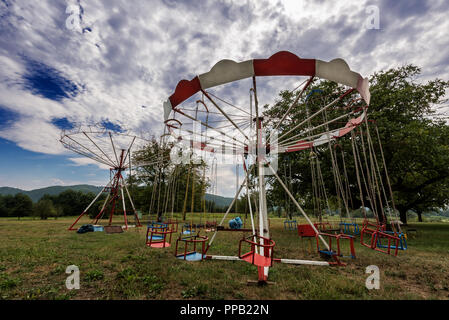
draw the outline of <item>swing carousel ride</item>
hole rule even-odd
[[[64,147],[101,165],[108,167],[110,172],[110,178],[108,182],[67,230],[76,230],[75,226],[88,212],[99,199],[102,194],[106,193],[106,197],[98,213],[94,215],[91,224],[96,225],[102,220],[104,216],[108,217],[108,226],[111,226],[113,222],[113,216],[118,212],[120,205],[120,200],[124,224],[124,229],[127,230],[129,225],[125,194],[131,205],[132,213],[134,217],[134,226],[140,227],[141,224],[128,187],[124,178],[124,175],[128,169],[131,176],[132,172],[132,166],[152,165],[156,161],[151,161],[132,164],[131,157],[132,148],[140,148],[147,144],[150,140],[132,134],[122,129],[118,130],[110,129],[101,124],[93,124],[95,125],[78,126],[71,130],[64,130],[61,135],[60,141]]]
[[[258,282],[265,283],[273,262],[324,266],[345,264],[338,259],[342,256],[340,241],[350,242],[350,257],[355,258],[353,239],[359,233],[363,245],[377,251],[396,254],[402,243],[398,224],[391,222],[392,230],[387,232],[386,214],[391,215],[395,213],[390,184],[382,182],[381,168],[387,169],[377,161],[367,118],[367,111],[370,99],[368,79],[351,70],[343,59],[335,59],[329,62],[313,59],[303,59],[287,51],[281,51],[266,59],[256,59],[240,62],[221,60],[208,71],[189,80],[181,80],[170,97],[163,103],[165,127],[176,143],[201,155],[202,159],[214,159],[229,155],[240,162],[244,170],[245,176],[237,191],[233,200],[211,237],[193,233],[185,237],[181,234],[176,245],[176,257],[187,260],[243,260],[258,267]],[[278,174],[277,161],[280,156],[298,152],[309,152],[313,178],[314,206],[321,212],[326,202],[326,192],[320,167],[319,153],[325,149],[330,150],[335,186],[340,206],[345,208],[346,219],[342,219],[337,229],[333,228],[319,216],[318,221],[314,223],[292,193],[290,183],[283,180]],[[297,229],[300,236],[310,236],[316,238],[318,252],[328,257],[323,261],[278,258],[274,256],[275,241],[271,238],[267,209],[266,190],[268,177],[280,185],[288,198],[307,223],[297,225],[290,215],[285,225],[286,229]],[[209,255],[208,251],[212,245],[226,218],[244,187],[246,192],[251,221],[250,236],[241,238],[237,256]],[[362,231],[351,217],[349,207],[351,202],[343,149],[338,142],[349,138],[356,163],[355,168],[362,210],[365,216]],[[270,117],[263,113],[260,101],[270,99],[262,90],[270,87],[273,83],[294,85],[292,102],[282,114]],[[245,87],[249,93],[249,107],[241,107],[248,102],[235,93]],[[324,82],[333,84],[331,93],[324,93],[318,88]],[[368,201],[376,222],[370,222],[366,212]],[[303,115],[303,120],[296,122],[291,119],[299,113]],[[177,251],[179,243],[185,244],[182,252]],[[257,200],[252,203],[250,193],[257,195]],[[312,99],[318,99],[319,103],[308,103]]]

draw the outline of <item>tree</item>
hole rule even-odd
[[[183,163],[175,164],[170,159],[170,153],[173,147],[173,143],[162,144],[153,138],[147,145],[133,153],[133,163],[146,164],[137,166],[131,181],[128,176],[128,182],[132,181],[135,186],[137,184],[142,186],[137,197],[138,203],[151,214],[156,214],[159,220],[164,212],[171,210],[173,200],[173,210],[176,212],[182,212],[184,221],[188,212],[201,212],[205,209],[203,200],[205,190],[209,187],[210,183],[204,173],[207,168],[204,160],[199,163]],[[193,208],[192,205],[192,192],[194,189],[193,200]],[[146,195],[142,197],[142,193]]]
[[[376,120],[382,140],[388,170],[390,176],[397,207],[402,222],[407,223],[407,210],[416,209],[422,212],[446,205],[449,200],[449,193],[443,191],[449,188],[449,127],[444,121],[438,118],[436,110],[448,100],[444,99],[446,89],[449,88],[449,81],[443,81],[439,79],[432,80],[425,83],[419,83],[415,81],[421,70],[417,66],[410,65],[377,73],[371,79],[372,101],[370,107],[370,118]]]
[[[63,216],[63,209],[61,205],[56,205],[55,208],[55,212],[53,216],[55,219],[56,220],[58,219],[56,218]]]
[[[410,65],[375,73],[370,79],[371,102],[368,111],[368,118],[375,121],[378,130],[396,206],[402,222],[407,223],[406,212],[412,209],[423,212],[447,205],[449,200],[449,128],[444,119],[440,119],[436,111],[445,103],[445,93],[449,86],[449,81],[436,79],[421,83],[416,81],[421,71],[418,67]],[[285,180],[291,181],[291,191],[308,212],[312,212],[312,179],[309,152],[303,151],[287,155],[282,153],[279,157],[279,169],[289,164],[292,170],[291,179],[280,170],[278,174]],[[324,180],[329,195],[331,206],[335,208],[336,194],[333,178],[331,157],[328,148],[317,148]],[[277,123],[297,96],[288,91],[283,91],[279,94],[280,100],[272,106],[266,106],[264,113]],[[298,104],[279,127],[280,133],[286,132],[293,124],[302,121],[306,116],[303,97]],[[350,191],[354,209],[360,207],[361,203],[356,186],[355,168],[353,159],[346,157],[346,164],[349,176]],[[322,81],[310,86],[310,90],[319,89],[322,94],[332,100],[342,93],[335,84],[328,81]],[[285,194],[282,188],[271,178],[269,185],[268,200],[286,206]],[[345,138],[338,140],[344,151],[350,153],[350,139]],[[308,104],[311,113],[319,107],[312,99]],[[382,179],[387,179],[384,173]]]
[[[43,199],[41,198],[34,206],[33,210],[35,216],[40,216],[41,220],[45,220],[49,217],[55,216],[57,213],[52,201],[49,199]]]
[[[415,199],[412,199],[411,210],[415,211],[418,217],[418,221],[421,222],[423,221],[422,216],[423,213],[429,211],[438,211],[442,207],[441,204],[448,204],[449,202],[448,198],[449,190],[449,183],[446,181],[442,181],[442,182],[429,185],[423,188],[415,195]]]
[[[5,202],[5,197],[1,195],[0,196],[0,217],[7,217],[8,215],[8,210],[5,203],[6,201]]]
[[[13,207],[11,208],[10,215],[12,216],[16,216],[19,221],[21,217],[28,216],[32,215],[33,211],[33,203],[30,197],[24,194],[20,193],[19,193],[14,196],[13,201]]]
[[[90,202],[95,198],[95,194],[91,192],[85,193],[81,191],[75,191],[70,189],[63,192],[56,196],[53,196],[46,194],[40,200],[51,200],[54,205],[59,208],[61,214],[65,216],[76,216],[83,212]],[[105,196],[102,195],[99,200],[100,200]]]
[[[13,216],[12,212],[15,206],[15,199],[13,195],[7,195],[2,197],[3,209],[2,216],[6,217],[10,217]]]

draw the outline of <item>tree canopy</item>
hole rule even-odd
[[[137,167],[133,176],[130,181],[141,187],[134,189],[138,199],[142,200],[143,208],[151,214],[155,214],[159,219],[164,212],[182,212],[185,220],[187,212],[204,212],[204,206],[210,210],[211,204],[204,200],[204,194],[210,183],[208,178],[205,174],[206,166],[204,160],[199,163],[181,163],[177,164],[170,160],[170,153],[173,147],[173,143],[161,143],[154,139],[150,143],[133,153],[133,162],[143,164]],[[193,207],[192,204],[192,192],[193,194]]]
[[[387,169],[394,197],[394,202],[402,221],[406,223],[406,211],[411,210],[421,212],[443,207],[449,203],[449,127],[445,118],[440,118],[439,109],[446,104],[445,93],[449,86],[449,82],[438,79],[422,82],[417,81],[421,71],[418,67],[411,65],[401,67],[375,73],[370,79],[371,102],[368,111],[368,118],[377,126]],[[291,182],[291,190],[307,209],[311,210],[313,177],[310,167],[310,154],[307,150],[287,154],[281,154],[279,158],[279,174]],[[331,155],[328,149],[324,148],[318,151],[324,180],[331,203],[335,203],[337,194],[332,173]],[[288,91],[283,91],[279,94],[280,100],[272,106],[265,106],[265,114],[276,121],[284,114],[296,96]],[[348,175],[350,195],[355,209],[360,207],[360,199],[356,186],[354,160],[347,156],[345,162]],[[299,123],[305,116],[303,99],[279,128],[282,135],[292,123]],[[273,181],[267,197],[272,204],[282,204],[285,208],[289,204],[280,185]],[[314,84],[311,89],[332,97],[341,93],[333,82],[323,81]],[[344,154],[350,153],[351,148],[348,136],[338,140]],[[292,176],[283,171],[292,171]]]

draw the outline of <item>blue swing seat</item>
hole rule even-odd
[[[165,238],[162,236],[158,235],[154,235],[152,236],[148,236],[148,240],[162,240]]]
[[[296,220],[285,220],[284,223],[284,230],[286,230],[293,231],[297,229],[297,224]]]
[[[159,229],[165,229],[169,226],[165,223],[153,221],[149,223],[148,222],[147,228],[150,228],[154,230]]]
[[[403,232],[397,233],[396,233],[392,231],[383,231],[383,233],[390,234],[399,238],[399,244],[397,249],[399,250],[403,250],[403,251],[407,250],[407,246],[406,237],[404,233]],[[378,237],[377,240],[377,247],[384,248],[388,248],[388,245],[382,244],[381,240],[382,239]],[[390,248],[392,249],[396,249],[396,247],[395,245],[391,245]]]
[[[344,234],[353,235],[359,235],[360,233],[360,229],[357,223],[346,223],[342,222],[338,225],[340,225],[340,228]]]
[[[324,250],[319,250],[320,253],[330,256],[334,256],[338,254],[334,251]]]
[[[201,253],[197,252],[189,252],[191,253],[187,253],[184,257],[184,254],[177,255],[176,258],[178,259],[190,261],[200,261],[206,258],[206,255],[202,255]]]

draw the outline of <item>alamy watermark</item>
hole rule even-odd
[[[380,28],[380,11],[379,7],[374,5],[369,5],[371,6],[366,7],[365,12],[368,16],[365,21],[365,25],[364,23],[365,28],[370,30],[373,29],[379,30]]]
[[[65,22],[66,28],[72,31],[78,32],[81,33],[83,32],[81,25],[81,17],[80,15],[81,11],[79,6],[77,5],[68,5],[66,8],[66,14],[69,14]]]
[[[365,282],[365,285],[368,290],[376,289],[380,289],[380,272],[378,266],[374,265],[370,265],[366,267],[365,273],[370,274],[367,278]]]
[[[66,288],[70,290],[75,289],[80,289],[80,272],[78,266],[74,265],[71,265],[66,268],[66,274],[70,274],[71,275],[66,278]]]

